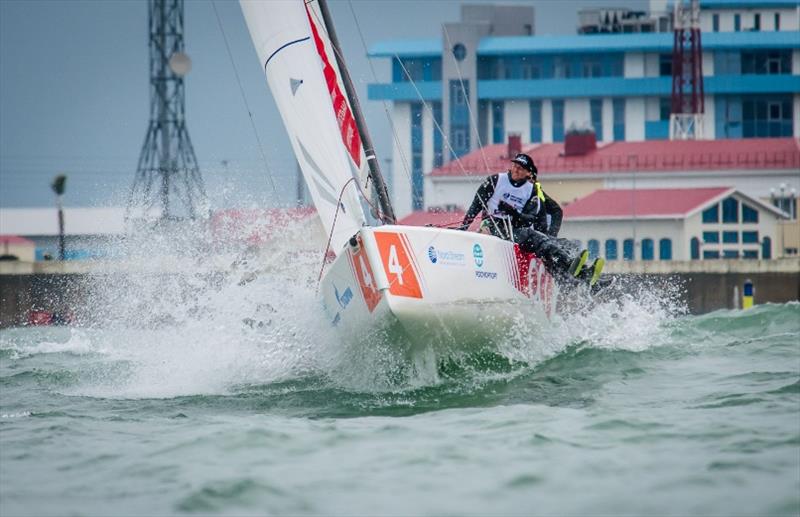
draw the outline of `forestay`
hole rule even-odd
[[[268,1],[240,0],[240,4],[255,47],[310,192],[326,231],[332,235],[331,248],[335,252],[371,218],[358,189],[368,194],[366,158],[349,102],[345,95],[338,66],[323,21],[315,2],[307,5],[303,0],[274,0]],[[337,210],[337,203],[341,195],[341,202]]]

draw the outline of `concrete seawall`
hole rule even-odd
[[[99,283],[109,285],[122,284],[139,275],[155,276],[187,275],[192,273],[184,262],[137,264],[121,262],[0,262],[0,327],[23,325],[28,322],[32,310],[56,315],[56,319],[73,321],[79,324],[102,322],[106,317],[101,307],[85,303],[91,296],[93,286]],[[611,262],[606,267],[607,272],[631,282],[646,281],[655,284],[677,284],[683,287],[681,297],[691,313],[699,314],[721,309],[736,308],[741,298],[743,284],[747,280],[753,281],[755,289],[755,303],[783,303],[800,299],[800,258],[763,261],[725,260],[678,262],[657,261],[651,262]]]

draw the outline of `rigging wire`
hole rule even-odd
[[[457,59],[455,64],[462,92],[462,94],[467,101],[467,107],[470,120],[473,128],[475,128],[474,132],[483,161],[487,171],[490,170],[487,158],[486,157],[483,144],[480,137],[480,133],[478,130],[478,122],[473,112],[469,98],[464,82],[463,75]],[[447,41],[447,48],[453,48],[453,46],[446,25],[443,24],[442,26],[445,37]]]
[[[403,165],[402,169],[410,184],[411,181],[410,169],[408,159],[402,149],[397,131],[390,114],[387,102],[383,98],[382,104],[390,129],[392,133],[395,145]],[[377,84],[378,78],[372,61],[368,55],[368,50],[363,33],[354,8],[352,4],[352,0],[348,0],[348,4],[350,8],[365,55],[367,55],[367,59],[373,79]]]
[[[395,56],[409,81],[423,104],[430,115],[433,121],[443,138],[443,142],[447,145],[448,149],[461,170],[462,176],[466,176],[467,172],[460,158],[456,154],[449,140],[444,133],[441,127],[436,121],[429,104],[424,99],[414,80],[411,78],[410,74],[405,66],[396,53]],[[496,230],[500,233],[500,229],[494,217],[490,214],[486,204],[479,196],[478,198],[481,204],[490,221],[494,226]],[[488,165],[484,154],[484,161],[488,170]],[[465,99],[467,98],[465,94]]]
[[[233,57],[223,25],[216,6],[216,0],[210,0],[224,41],[227,52],[239,89],[240,93],[250,121],[267,174],[271,186],[274,194],[277,194],[277,189],[274,181],[273,174],[266,157],[261,140],[258,133],[251,110],[244,91],[237,68],[234,61]]]

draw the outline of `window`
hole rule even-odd
[[[760,137],[791,137],[793,121],[792,108],[792,99],[790,95],[775,94],[770,96],[756,95],[741,96],[742,112],[742,134],[743,138]]]
[[[758,211],[748,205],[743,203],[742,206],[742,222],[747,223],[758,223]]]
[[[738,259],[739,257],[739,250],[724,250],[723,253],[723,258],[728,259]]]
[[[703,211],[702,216],[702,223],[715,223],[719,222],[719,205],[717,204]]]
[[[672,74],[672,54],[659,54],[659,75],[662,77],[670,77]]]
[[[762,259],[771,259],[771,241],[770,237],[764,237],[762,243]]]
[[[719,23],[720,19],[719,14],[714,14],[712,17],[712,27],[713,32],[719,32]]]
[[[738,232],[734,231],[724,231],[722,236],[723,238],[723,243],[738,243],[739,237]]]
[[[740,66],[741,73],[762,75],[765,74],[791,74],[791,51],[783,49],[776,49],[772,50],[757,50],[741,51]]]
[[[758,259],[758,251],[756,250],[744,250],[742,253],[742,257],[745,259]]]
[[[530,100],[530,120],[531,128],[530,126],[531,142],[542,142],[542,125],[541,110],[542,104],[540,100]]]
[[[599,256],[600,246],[599,241],[595,239],[590,239],[588,242],[588,248],[590,259],[594,259]]]
[[[564,100],[552,100],[553,122],[553,142],[560,142],[564,141]]]
[[[443,164],[443,157],[444,155],[442,133],[443,129],[442,120],[442,104],[438,100],[431,103],[432,106],[433,116],[435,122],[433,130],[433,151],[434,155],[433,166],[438,167]]]
[[[719,251],[713,250],[704,250],[703,253],[703,259],[718,259],[720,258]]]
[[[739,14],[735,14],[734,17],[734,31],[738,32],[739,31],[741,30],[741,15]]]
[[[738,211],[739,204],[737,200],[731,197],[730,197],[722,201],[722,223],[735,223],[739,222]]]
[[[462,61],[466,57],[467,51],[465,46],[461,43],[458,43],[453,46],[452,52],[454,57],[458,61]]]
[[[797,204],[794,198],[788,195],[782,193],[778,196],[773,194],[771,201],[774,206],[786,213],[789,214],[789,219],[794,221],[797,217]]]
[[[753,30],[756,31],[760,31],[761,29],[761,17],[760,13],[755,13],[754,16],[754,21]]]
[[[608,260],[617,260],[618,258],[617,239],[607,239],[605,242],[605,258]]]
[[[613,99],[613,135],[614,141],[621,141],[625,140],[625,99]]]
[[[493,143],[497,144],[505,142],[504,119],[504,101],[492,101],[491,105],[492,107],[492,127]]]
[[[452,147],[452,151],[455,157],[459,157],[469,152],[470,146],[470,120],[468,104],[469,103],[470,85],[468,80],[450,80],[449,84],[450,110],[450,126]]]
[[[742,234],[742,243],[749,244],[754,243],[758,243],[758,231],[743,231]]]
[[[704,232],[703,233],[703,242],[706,243],[719,243],[719,232],[713,231],[706,231]]]
[[[602,99],[591,99],[590,101],[591,123],[594,129],[597,141],[603,141],[602,113]]]
[[[641,243],[642,249],[642,260],[653,260],[654,256],[654,244],[652,239],[647,238],[642,240],[642,245]]]
[[[634,243],[633,239],[625,239],[623,243],[623,259],[631,261],[634,260]]]
[[[672,260],[672,244],[671,239],[664,238],[659,241],[659,260]]]
[[[776,12],[775,14],[774,12],[774,30],[779,32],[780,28],[780,13]]]
[[[700,243],[698,237],[693,237],[690,242],[690,252],[692,260],[698,260],[700,256]]]
[[[422,103],[416,102],[410,104],[411,116],[411,128],[412,174],[412,208],[420,211],[423,207],[423,189],[424,181],[422,156],[423,152]]]
[[[659,100],[659,120],[664,121],[669,121],[671,112],[671,97],[661,97]]]

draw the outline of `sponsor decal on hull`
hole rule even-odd
[[[447,250],[438,249],[433,246],[429,246],[427,255],[431,263],[443,266],[466,266],[466,257],[464,253]]]

